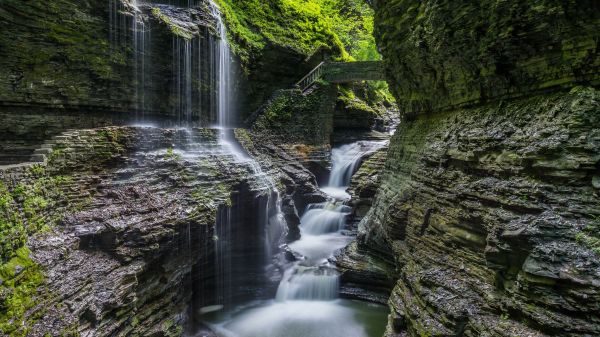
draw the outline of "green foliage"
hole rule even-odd
[[[299,118],[306,115],[316,114],[315,111],[319,111],[320,105],[324,99],[324,98],[321,92],[317,90],[309,95],[304,95],[298,90],[281,90],[265,109],[264,114],[265,120],[272,127],[280,126],[291,121],[295,117]],[[319,82],[317,87],[327,86]]]
[[[373,29],[373,12],[362,0],[275,0],[267,2],[260,0],[218,0],[231,34],[230,38],[235,53],[239,55],[243,61],[248,61],[251,55],[258,53],[269,43],[291,48],[305,55],[311,55],[320,48],[328,49],[339,60],[368,60],[379,59],[372,33]]]
[[[17,249],[21,247],[25,244],[27,238],[24,220],[19,212],[18,208],[13,196],[4,184],[0,181],[0,261],[6,261],[13,257]]]
[[[178,160],[181,159],[181,155],[175,153],[173,148],[171,147],[167,148],[167,149],[165,157],[168,159]]]
[[[576,237],[576,241],[579,243],[595,252],[598,255],[600,255],[600,217],[596,217],[593,221],[583,228],[581,232],[577,233]]]
[[[371,100],[375,103],[380,103],[389,102],[387,103],[395,102],[395,99],[391,93],[389,89],[388,83],[385,81],[371,81],[366,83],[367,87],[370,92]]]
[[[266,118],[269,122],[274,122],[283,120],[287,120],[291,117],[292,113],[292,104],[295,97],[289,95],[281,94],[274,99],[269,105],[265,111],[264,114]]]
[[[378,52],[373,34],[374,24],[374,12],[364,0],[312,0],[319,4],[326,19],[331,25],[333,30],[339,37],[341,42],[345,47],[352,59],[360,61],[375,60],[380,60],[381,56]]]
[[[32,179],[30,184],[18,184],[11,191],[4,183],[0,182],[0,261],[5,262],[9,260],[15,256],[16,251],[24,245],[28,236],[49,228],[52,224],[58,220],[56,215],[51,215],[49,211],[52,205],[50,200],[61,193],[61,187],[70,182],[72,178],[61,176],[52,177],[44,176],[38,177],[32,173]]]

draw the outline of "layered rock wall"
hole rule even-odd
[[[133,88],[130,80],[132,72],[131,63],[125,45],[111,46],[109,39],[109,2],[56,0],[50,1],[20,1],[6,0],[0,6],[0,27],[4,33],[0,37],[0,105],[71,107],[89,107],[106,110],[125,110],[132,104]],[[121,21],[125,27],[127,18],[122,16]]]
[[[358,248],[381,260],[393,262],[386,274],[398,280],[388,302],[392,310],[387,336],[591,336],[600,334],[600,283],[599,230],[600,196],[598,180],[600,175],[600,93],[593,86],[599,84],[598,23],[597,3],[587,1],[563,2],[511,2],[485,1],[474,3],[394,0],[375,1],[377,38],[386,62],[390,85],[405,116],[390,144],[388,157],[374,206],[361,224]]]
[[[1,231],[0,298],[3,311],[0,317],[0,331],[10,336],[83,335],[106,336],[143,335],[148,336],[177,336],[197,318],[203,306],[232,303],[243,300],[235,290],[244,289],[244,295],[259,296],[258,290],[265,288],[263,235],[264,227],[258,212],[268,192],[249,186],[259,186],[249,168],[236,163],[230,152],[219,152],[218,131],[200,129],[192,131],[143,128],[112,128],[72,131],[56,137],[47,144],[52,149],[45,164],[23,165],[0,170],[0,188],[3,214]],[[228,278],[234,283],[226,283],[219,269],[228,264],[244,267],[244,272]],[[222,218],[222,214],[234,214],[230,222]],[[225,248],[231,240],[237,242],[234,248]],[[217,260],[217,249],[221,260],[226,253],[227,261]],[[228,224],[238,229],[228,233]]]
[[[445,110],[464,105],[475,105],[489,101],[522,96],[534,92],[545,92],[561,88],[570,88],[574,82],[598,85],[600,59],[598,50],[600,15],[600,4],[592,0],[562,2],[542,0],[528,1],[482,1],[476,4],[446,0],[440,1],[381,0],[375,1],[376,17],[376,36],[387,67],[391,90],[396,96],[401,111],[406,114]]]

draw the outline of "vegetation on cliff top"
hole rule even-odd
[[[321,48],[327,48],[338,60],[371,60],[380,58],[376,48],[372,33],[373,29],[373,11],[364,1],[358,0],[276,0],[266,3],[260,0],[218,0],[231,34],[230,38],[234,51],[246,62],[252,56],[259,53],[268,43],[287,47],[308,56],[312,54]]]

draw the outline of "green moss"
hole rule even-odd
[[[219,201],[219,200],[223,200],[226,205],[230,207],[232,205],[230,196],[231,194],[231,185],[224,183],[219,183],[209,186],[204,186],[196,188],[192,193],[192,196],[197,203],[199,212],[210,211],[216,211]]]
[[[3,280],[0,291],[0,329],[3,333],[12,336],[26,336],[28,331],[28,327],[32,326],[36,317],[29,317],[25,320],[25,313],[35,305],[39,289],[44,284],[44,275],[42,270],[29,256],[30,252],[27,247],[21,247],[15,252],[15,256],[10,260],[0,266],[0,276]]]
[[[576,241],[582,245],[592,250],[595,254],[600,255],[600,217],[596,217],[591,223],[584,227],[582,231],[576,234]]]
[[[322,47],[327,50],[339,60],[350,60],[354,59],[365,60],[380,59],[372,34],[373,28],[373,12],[367,4],[359,0],[278,0],[266,2],[259,0],[218,0],[219,4],[227,23],[231,36],[229,36],[234,50],[244,61],[248,61],[251,55],[258,54],[268,43],[291,48],[305,55],[311,55]]]
[[[56,71],[59,63],[66,63],[70,65],[70,70],[81,71],[92,74],[101,79],[109,79],[113,77],[112,64],[125,64],[125,55],[119,50],[111,49],[105,35],[105,22],[84,12],[94,5],[84,3],[77,5],[68,0],[40,1],[32,1],[26,2],[15,0],[7,0],[5,6],[16,13],[35,13],[39,15],[31,15],[27,25],[35,34],[35,38],[27,41],[27,34],[6,34],[0,37],[0,43],[8,49],[4,50],[10,55],[18,55],[23,65],[27,65],[32,75],[42,78],[47,77],[52,74],[55,79],[60,81],[62,76],[66,75],[65,70]],[[42,49],[33,41],[48,41]],[[10,43],[2,43],[4,39],[11,39]]]
[[[154,17],[160,22],[164,24],[169,28],[173,35],[180,37],[186,40],[190,40],[193,38],[193,34],[187,30],[177,25],[171,21],[169,17],[165,15],[161,12],[160,8],[154,7],[151,12]]]
[[[165,157],[168,159],[175,160],[179,160],[181,159],[181,155],[175,153],[173,148],[171,147],[167,148],[167,149]]]
[[[39,164],[35,164],[29,167],[29,173],[35,177],[39,177],[45,174],[45,168],[43,165]]]
[[[267,108],[264,113],[265,118],[270,122],[275,122],[283,120],[288,120],[291,116],[292,109],[291,105],[296,101],[293,95],[281,94],[272,101]]]
[[[18,184],[11,191],[4,183],[0,181],[0,227],[0,260],[6,262],[15,256],[15,252],[25,244],[27,236],[49,229],[59,219],[59,214],[52,212],[53,200],[59,199],[63,187],[71,182],[72,178],[65,176],[57,176],[53,177],[45,176],[38,177],[37,174],[32,174],[32,181],[27,184]]]
[[[24,245],[27,237],[24,221],[19,213],[17,205],[12,195],[4,184],[0,181],[0,212],[2,213],[0,217],[0,261],[7,261],[14,256],[16,250]]]

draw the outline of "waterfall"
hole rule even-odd
[[[358,169],[364,157],[376,151],[385,145],[388,141],[359,141],[357,142],[345,145],[332,149],[332,153],[331,157],[332,163],[332,168],[328,184],[329,185],[322,188],[324,192],[331,195],[337,199],[347,199],[351,196],[345,192],[349,186],[352,176]]]
[[[220,13],[217,16],[217,28],[220,34],[220,38],[218,46],[219,50],[219,75],[218,98],[219,96],[218,105],[218,123],[219,127],[224,128],[231,126],[231,116],[230,103],[232,98],[231,95],[231,71],[230,49],[226,39],[227,35],[226,28],[222,21]]]
[[[344,205],[340,205],[333,202],[329,202],[321,204],[315,204],[309,205],[308,209],[303,216],[301,221],[304,234],[305,233],[311,235],[317,235],[335,232],[341,230],[347,215],[350,211],[349,207]]]
[[[192,60],[193,56],[192,49],[192,42],[184,38],[173,36],[173,71],[174,76],[173,81],[172,95],[176,101],[173,105],[173,115],[178,117],[178,126],[189,127],[194,125],[193,106],[192,102],[193,98],[192,87]]]
[[[218,31],[215,35],[206,24],[200,5],[206,2],[186,0],[109,0],[109,39],[112,51],[130,55],[132,99],[131,106],[136,113],[136,122],[147,122],[151,114],[161,111],[169,111],[172,116],[171,123],[178,127],[189,127],[217,125],[229,127],[234,120],[231,110],[232,93],[231,86],[231,53],[226,41],[226,31],[216,3],[207,1],[209,9]],[[183,34],[173,33],[171,37],[171,54],[168,58],[165,50],[155,47],[156,43],[165,43],[163,31],[171,29],[162,20],[167,21]],[[153,34],[152,30],[161,30],[160,34]],[[166,77],[171,77],[170,81],[162,80]],[[152,78],[160,76],[160,81]],[[163,72],[170,71],[170,75]]]
[[[150,109],[146,88],[150,79],[148,67],[150,63],[151,31],[149,22],[142,12],[139,6],[144,2],[133,0],[131,3],[133,13],[132,24],[131,28],[132,32],[133,71],[134,91],[134,107],[136,114],[136,118],[138,122],[144,122],[146,113]]]
[[[339,275],[335,270],[325,267],[299,267],[290,269],[284,274],[284,281],[280,283],[276,296],[276,301],[297,300],[333,300],[338,297],[339,283]]]
[[[347,199],[345,190],[349,186],[352,176],[356,171],[364,157],[385,145],[386,142],[362,141],[332,149],[332,171],[328,186],[323,187],[323,191],[329,191],[333,199],[324,203],[310,204],[301,219],[301,239],[291,244],[290,248],[303,255],[311,266],[296,264],[286,272],[284,278],[279,286],[276,299],[280,301],[289,300],[331,300],[337,298],[339,283],[339,277],[336,270],[328,266],[327,260],[336,250],[344,246],[349,242],[340,233],[352,209],[336,199]],[[346,195],[339,197],[342,193]]]
[[[382,331],[366,331],[361,318],[376,310],[372,307],[356,308],[339,298],[340,276],[335,267],[329,261],[335,251],[346,246],[352,238],[344,234],[344,226],[351,209],[334,193],[327,202],[308,205],[300,221],[301,238],[289,244],[289,249],[302,256],[287,268],[280,282],[274,300],[255,308],[243,309],[239,314],[211,326],[222,336],[269,337],[302,337],[306,336],[323,337],[362,337],[382,335]],[[355,172],[363,157],[384,144],[364,142],[334,149],[331,186],[324,186],[323,190],[330,188],[344,191],[350,183],[351,176]],[[385,321],[385,314],[375,314],[371,316]]]

